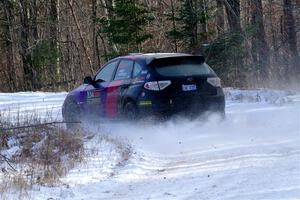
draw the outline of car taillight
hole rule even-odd
[[[169,86],[171,83],[171,81],[169,80],[165,80],[163,81],[157,81],[147,82],[144,84],[144,88],[148,90],[150,90],[157,91],[162,90]]]
[[[160,90],[158,84],[159,83],[155,81],[153,82],[147,82],[144,84],[144,88],[150,90],[159,91]]]
[[[208,84],[209,83],[213,86],[217,87],[221,87],[221,82],[220,78],[216,77],[211,77],[207,78],[207,80]]]

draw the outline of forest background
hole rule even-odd
[[[222,80],[224,86],[247,88],[261,87],[284,88],[290,87],[299,88],[300,82],[299,34],[300,28],[300,0],[83,0],[0,0],[0,92],[9,92],[30,90],[34,91],[39,90],[50,91],[69,90],[82,83],[83,78],[88,75],[92,75],[109,59],[115,56],[141,52],[181,52],[205,55],[207,61],[218,74]]]

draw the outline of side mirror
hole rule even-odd
[[[92,84],[93,82],[93,78],[92,80],[91,76],[87,76],[86,78],[85,76],[83,83],[86,84]]]

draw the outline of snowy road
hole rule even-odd
[[[246,199],[263,200],[293,200],[300,199],[300,111],[299,96],[292,96],[286,97],[282,93],[270,94],[266,92],[262,93],[259,102],[253,102],[253,98],[258,96],[250,91],[244,93],[252,98],[240,99],[240,91],[233,90],[234,98],[228,96],[226,108],[227,117],[225,121],[221,122],[214,116],[210,117],[206,123],[198,120],[189,121],[184,119],[174,119],[167,122],[154,124],[144,123],[139,124],[115,122],[99,126],[94,124],[89,124],[87,128],[96,133],[105,133],[115,137],[120,137],[129,141],[133,148],[133,154],[125,166],[116,168],[113,176],[102,178],[97,177],[97,173],[93,175],[83,174],[84,168],[75,172],[77,176],[67,176],[64,180],[68,187],[64,186],[51,188],[38,186],[33,188],[29,195],[31,199],[58,199],[71,200],[122,199],[190,199],[213,200],[241,200]],[[55,109],[59,107],[65,94],[49,94],[53,100]],[[0,111],[12,104],[5,104],[1,100]],[[37,104],[41,110],[44,104],[37,101]],[[45,101],[45,106],[49,107],[49,101]],[[27,100],[23,99],[26,105]],[[43,93],[37,95],[42,96]]]

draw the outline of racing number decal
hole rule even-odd
[[[98,90],[90,90],[92,91],[87,91],[87,101],[91,103],[97,103],[101,101],[100,98],[101,92]]]
[[[87,99],[90,99],[94,97],[94,91],[87,91]]]

